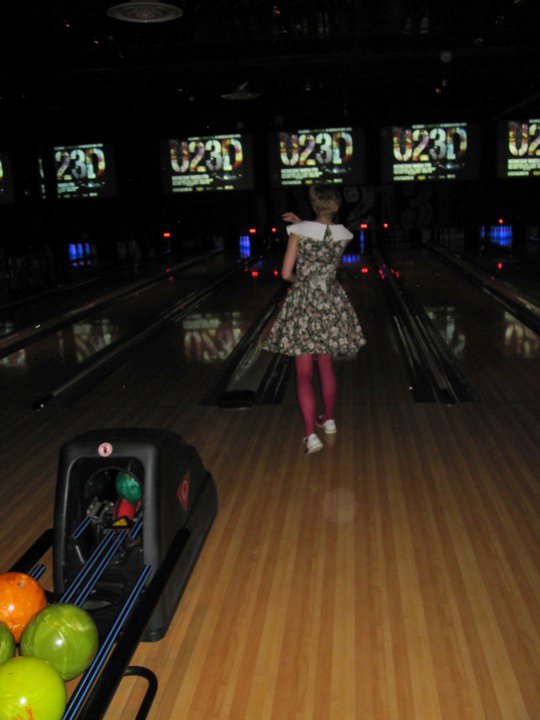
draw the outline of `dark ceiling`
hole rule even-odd
[[[213,126],[232,121],[255,125],[284,123],[311,118],[348,120],[352,122],[426,120],[442,118],[492,120],[514,113],[529,115],[540,110],[540,48],[538,44],[540,11],[538,0],[285,0],[170,0],[183,11],[182,17],[171,22],[141,25],[113,20],[105,12],[113,3],[96,0],[16,0],[4,16],[0,30],[0,92],[3,116],[16,124],[23,118],[45,115],[78,118],[85,112],[112,114],[123,122],[152,122],[168,113],[188,118],[205,117]],[[252,100],[226,100],[221,96],[242,86],[261,95]]]

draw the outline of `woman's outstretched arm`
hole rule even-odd
[[[301,222],[301,218],[293,212],[288,211],[284,213],[283,212],[282,218],[284,222],[293,223],[293,224]]]

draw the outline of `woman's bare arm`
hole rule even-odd
[[[298,242],[299,236],[292,234],[289,237],[287,248],[284,256],[281,273],[283,278],[289,282],[293,283],[295,279],[294,268],[296,262]]]

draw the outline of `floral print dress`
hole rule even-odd
[[[293,356],[304,354],[326,354],[352,356],[366,343],[354,310],[344,290],[337,280],[336,273],[344,250],[352,236],[343,226],[325,226],[319,223],[307,222],[288,227],[289,232],[299,235],[296,265],[296,278],[279,312],[263,347],[267,350]],[[309,237],[301,233],[310,230],[321,237]]]

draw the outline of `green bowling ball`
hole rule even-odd
[[[89,666],[97,651],[98,645],[98,632],[94,622],[88,613],[78,606],[58,603],[50,605],[35,615],[25,629],[21,638],[20,647],[21,654],[26,657],[33,656],[48,661],[58,672],[65,681],[75,678]]]
[[[58,672],[47,662],[39,658],[19,656],[0,664],[0,720],[12,720],[20,718],[32,718],[32,720],[61,720],[66,706],[66,691],[64,683]]]
[[[13,636],[6,624],[0,621],[0,664],[14,657],[16,652],[15,643]]]
[[[140,483],[136,478],[126,471],[120,470],[117,475],[115,483],[117,492],[119,497],[123,498],[132,504],[136,504],[142,497],[142,488]]]

